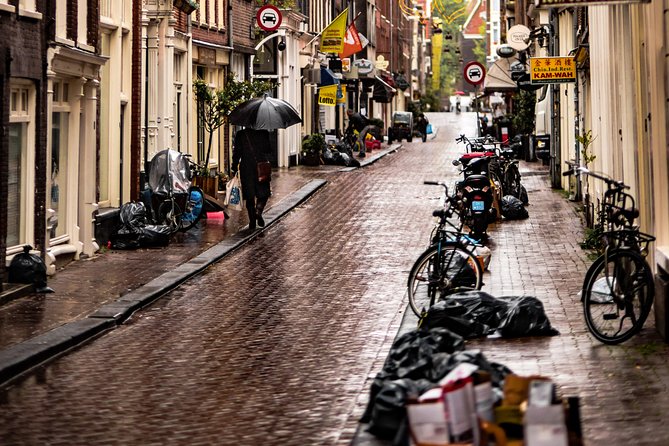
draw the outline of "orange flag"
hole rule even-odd
[[[362,50],[363,48],[360,38],[354,23],[351,23],[347,28],[345,37],[344,42],[344,47],[343,51],[339,55],[340,59],[346,58]]]

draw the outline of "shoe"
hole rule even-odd
[[[359,158],[364,158],[366,157],[365,153],[360,153],[359,156]]]
[[[262,216],[258,215],[260,216],[257,216],[257,222],[258,226],[263,227],[265,227],[265,222]]]
[[[252,231],[256,229],[256,225],[255,221],[250,223],[249,223],[248,228],[251,232]]]

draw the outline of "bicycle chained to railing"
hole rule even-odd
[[[645,258],[648,254],[649,244],[655,240],[654,236],[641,232],[634,222],[640,215],[633,196],[624,191],[630,187],[607,176],[567,162],[571,168],[562,175],[585,175],[604,181],[607,187],[598,215],[597,225],[601,231],[600,241],[603,247],[603,253],[595,260],[586,273],[581,293],[584,315],[587,327],[596,339],[606,344],[618,344],[629,339],[641,330],[650,312],[654,297],[654,284],[652,270]]]
[[[482,278],[483,268],[475,253],[475,249],[480,245],[466,234],[462,232],[463,226],[461,222],[457,225],[450,221],[451,217],[458,212],[457,197],[448,194],[448,187],[444,182],[424,181],[425,185],[436,185],[444,187],[444,206],[433,211],[433,216],[438,218],[438,223],[432,231],[430,237],[430,245],[418,258],[411,269],[407,285],[410,307],[419,318],[423,317],[429,308],[442,298],[452,293],[476,290],[480,290],[483,284]]]
[[[190,161],[189,154],[184,154],[170,149],[166,149],[157,153],[151,161],[149,176],[149,185],[152,192],[151,205],[156,223],[169,226],[171,233],[190,230],[200,219],[204,211],[204,193],[198,186],[194,186],[191,182],[194,163]]]

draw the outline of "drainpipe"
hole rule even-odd
[[[559,95],[560,87],[555,84],[551,84],[551,97],[550,95],[552,129],[550,141],[551,147],[550,167],[552,180],[552,188],[561,188],[561,157],[559,144],[561,128],[560,125],[560,99]],[[549,27],[550,31],[549,42],[549,52],[550,56],[555,56],[559,41],[559,36],[557,36],[557,15],[552,8],[549,14]]]

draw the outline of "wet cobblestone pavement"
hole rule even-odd
[[[370,385],[398,331],[413,328],[416,319],[406,314],[405,284],[409,268],[426,244],[440,190],[422,185],[423,180],[445,179],[452,183],[458,173],[450,162],[463,148],[453,143],[457,132],[474,133],[475,114],[443,114],[429,118],[439,130],[436,140],[409,144],[364,168],[344,172],[330,166],[282,170],[276,176],[274,204],[313,178],[327,178],[328,184],[257,238],[131,318],[127,323],[31,374],[0,392],[0,444],[279,445],[384,444],[358,431],[358,421],[366,405]],[[520,170],[529,193],[529,220],[501,222],[490,228],[492,259],[483,290],[495,295],[534,295],[541,299],[558,336],[548,338],[488,339],[467,342],[469,348],[480,348],[489,359],[505,364],[518,374],[542,374],[553,378],[562,394],[581,396],[585,445],[669,445],[669,425],[665,424],[668,349],[655,332],[652,315],[641,334],[622,346],[609,347],[598,344],[586,332],[577,295],[590,260],[578,244],[583,235],[577,207],[549,186],[545,166],[522,162]],[[2,342],[4,347],[93,310],[103,295],[111,301],[218,242],[222,230],[236,232],[244,218],[213,228],[212,222],[161,250],[145,252],[110,252],[61,270],[49,283],[57,295],[32,296],[0,308]],[[21,314],[34,320],[10,333],[11,321]]]

